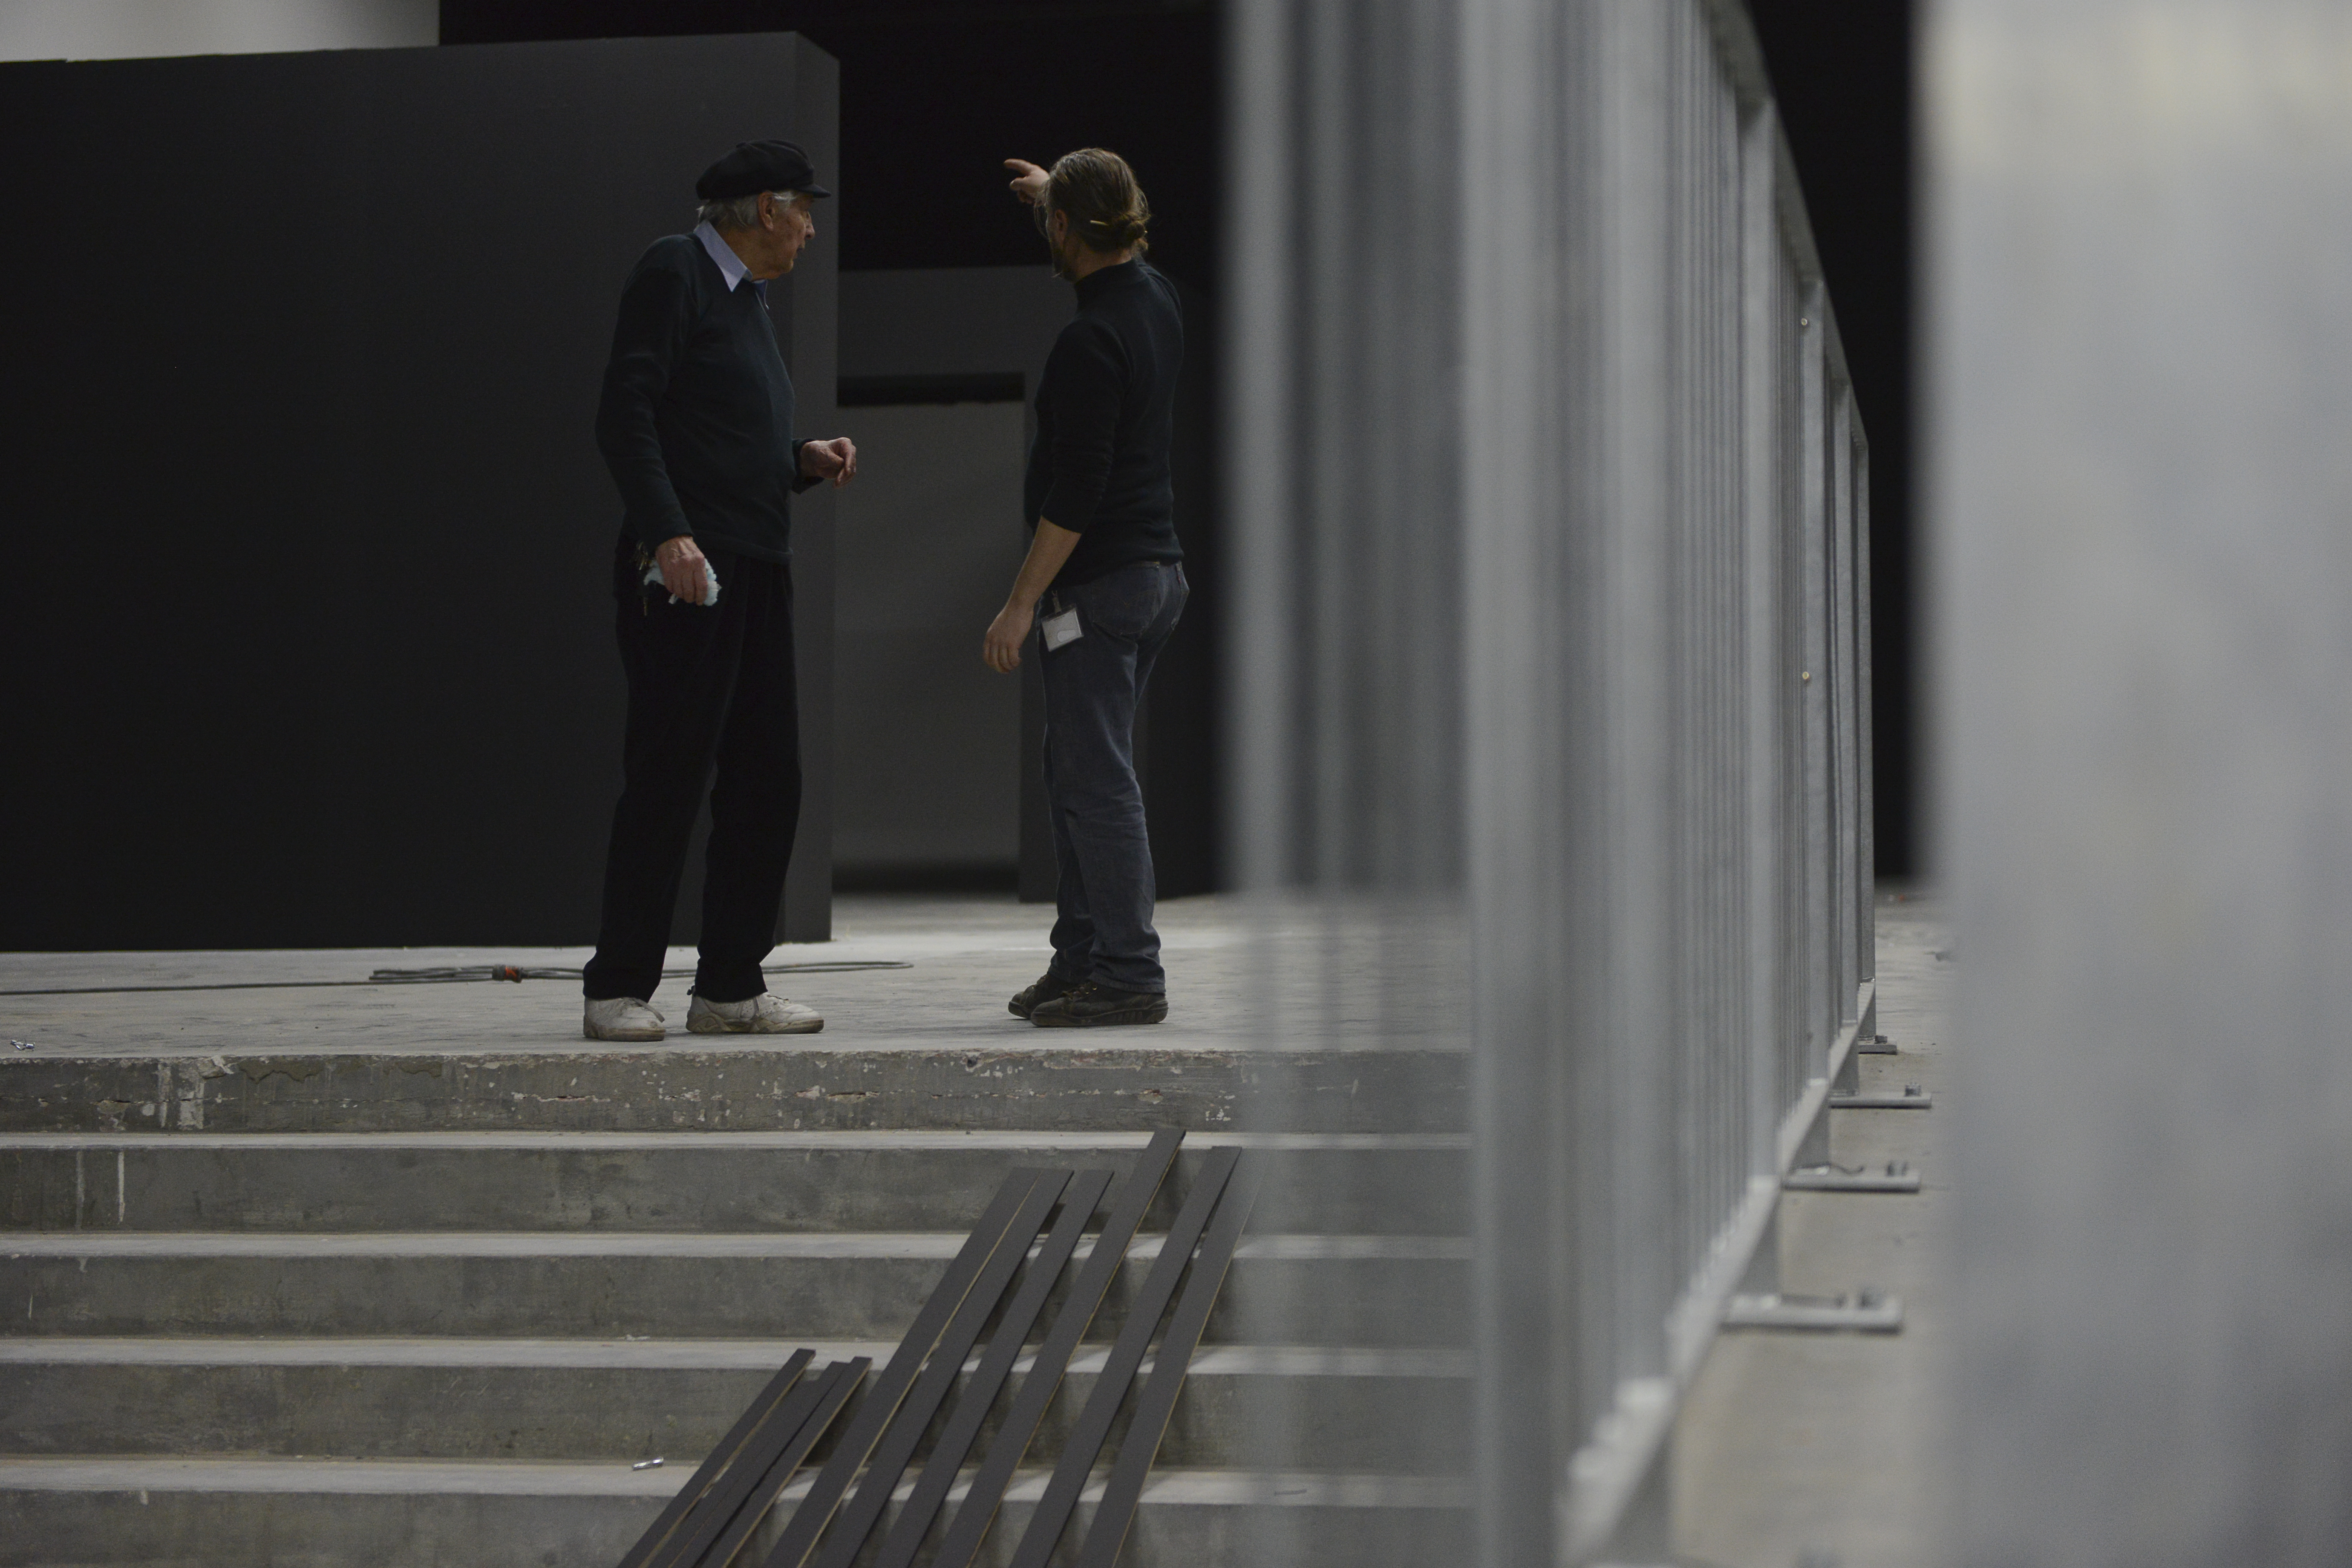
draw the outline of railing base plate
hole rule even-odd
[[[1828,1100],[1829,1109],[1835,1110],[1928,1110],[1933,1108],[1934,1097],[1915,1085],[1906,1085],[1900,1093],[1862,1093],[1831,1096]]]
[[[1882,1173],[1873,1173],[1866,1169],[1848,1170],[1832,1164],[1793,1169],[1783,1178],[1782,1190],[1874,1194],[1917,1194],[1921,1189],[1921,1176],[1905,1162],[1890,1162]]]
[[[1903,1325],[1901,1300],[1865,1289],[1852,1295],[1825,1298],[1772,1294],[1734,1296],[1728,1303],[1721,1323],[1725,1329],[1756,1329],[1824,1331],[1898,1332]]]

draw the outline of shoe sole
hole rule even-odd
[[[1067,989],[1055,993],[1052,996],[1038,998],[1033,996],[1032,1000],[1025,1004],[1022,1000],[1023,995],[1030,995],[1035,988],[1031,986],[1009,1000],[1007,1005],[1008,1012],[1013,1016],[1025,1021],[1031,1021],[1035,1008],[1068,994]]]
[[[589,1040],[631,1043],[648,1043],[658,1042],[666,1038],[667,1029],[611,1029],[600,1030],[592,1026],[583,1026],[583,1037]]]
[[[1066,1014],[1049,1013],[1043,1016],[1033,1016],[1030,1020],[1034,1026],[1044,1027],[1082,1027],[1155,1025],[1163,1022],[1169,1015],[1164,1007],[1135,1009],[1082,1018],[1072,1017]]]
[[[764,1027],[755,1025],[734,1026],[719,1021],[688,1021],[688,1033],[704,1036],[744,1034],[812,1034],[823,1031],[824,1020],[820,1018],[807,1023],[794,1023],[777,1027]]]

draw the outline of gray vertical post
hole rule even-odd
[[[1472,950],[1478,964],[1472,1063],[1476,1393],[1474,1460],[1478,1562],[1488,1568],[1557,1558],[1557,1479],[1574,1444],[1570,1347],[1559,1287],[1568,1269],[1561,1033],[1552,1003],[1561,928],[1552,895],[1560,876],[1559,629],[1568,617],[1557,546],[1558,489],[1538,481],[1557,437],[1548,377],[1558,330],[1549,283],[1562,261],[1547,179],[1557,155],[1546,114],[1546,64],[1559,58],[1543,7],[1530,0],[1491,0],[1465,6],[1461,16],[1463,214],[1465,232],[1478,236],[1463,275],[1463,429],[1466,450],[1460,499],[1465,578],[1465,750],[1481,763],[1465,772]]]
[[[1795,564],[1800,575],[1801,668],[1797,676],[1801,718],[1804,900],[1799,966],[1801,988],[1801,1026],[1808,1078],[1825,1075],[1837,1005],[1832,994],[1834,862],[1828,663],[1830,637],[1827,535],[1831,499],[1828,470],[1830,389],[1826,352],[1825,291],[1817,283],[1804,289],[1799,395],[1801,419],[1800,510]]]
[[[1787,1079],[1782,1067],[1787,1016],[1785,886],[1790,849],[1785,838],[1786,658],[1782,528],[1781,270],[1776,184],[1777,113],[1769,104],[1759,104],[1748,114],[1742,135],[1741,176],[1743,581],[1745,751],[1746,921],[1748,992],[1740,1019],[1749,1052],[1747,1175],[1777,1182],[1778,1132]],[[1760,1243],[1746,1282],[1748,1289],[1768,1292],[1779,1287],[1776,1235]]]
[[[1670,801],[1675,792],[1667,679],[1672,658],[1667,610],[1668,527],[1664,269],[1667,6],[1609,5],[1600,15],[1599,181],[1611,226],[1603,239],[1601,365],[1605,558],[1601,569],[1601,727],[1608,778],[1591,852],[1605,856],[1612,927],[1596,1048],[1606,1052],[1612,1159],[1587,1164],[1583,1177],[1606,1192],[1613,1211],[1612,1378],[1656,1377],[1664,1370],[1664,1322],[1675,1260],[1659,1239],[1668,1231],[1671,1149],[1660,1067],[1671,1048]]]
[[[1292,718],[1299,673],[1290,640],[1297,497],[1293,489],[1295,356],[1286,272],[1297,237],[1294,227],[1306,183],[1287,122],[1296,69],[1289,7],[1272,0],[1237,7],[1227,50],[1234,142],[1248,148],[1257,177],[1229,182],[1232,232],[1262,237],[1262,244],[1243,247],[1232,261],[1227,395],[1229,437],[1234,454],[1229,505],[1236,524],[1233,544],[1234,644],[1227,690],[1232,750],[1238,762],[1228,781],[1238,881],[1259,891],[1288,884],[1294,852]]]
[[[1857,439],[1853,456],[1854,510],[1853,534],[1855,729],[1857,752],[1856,796],[1853,834],[1858,862],[1854,951],[1860,980],[1875,982],[1874,732],[1873,668],[1870,460],[1866,444]],[[1877,1031],[1875,988],[1858,1022],[1858,1031],[1865,1041]]]
[[[1830,506],[1823,521],[1829,574],[1830,635],[1826,672],[1815,672],[1816,686],[1827,679],[1831,742],[1828,763],[1833,851],[1828,964],[1831,1005],[1822,1024],[1831,1038],[1857,1018],[1861,957],[1857,944],[1868,898],[1862,889],[1860,847],[1856,839],[1861,769],[1856,710],[1856,500],[1855,486],[1856,415],[1850,384],[1835,383],[1827,455]],[[1834,1091],[1852,1094],[1859,1089],[1859,1055],[1849,1051],[1832,1075]]]
[[[1850,386],[1839,386],[1830,425],[1829,460],[1832,504],[1827,520],[1832,615],[1827,678],[1832,741],[1832,782],[1835,879],[1832,908],[1832,1026],[1853,1018],[1860,962],[1856,942],[1859,917],[1855,900],[1861,868],[1853,831],[1859,794],[1856,713],[1854,541],[1855,524],[1853,401]]]
[[[802,811],[787,879],[779,937],[791,942],[829,941],[831,931],[834,800],[835,507],[830,487],[819,486],[793,499],[793,587],[803,792]],[[789,360],[800,435],[837,436],[837,214],[842,202],[856,195],[839,183],[838,67],[834,58],[803,38],[793,37],[790,134],[807,150],[822,181],[841,195],[817,205],[817,231],[789,278]],[[745,138],[773,132],[747,127]]]
[[[1932,461],[1939,856],[1955,892],[1959,1142],[1956,1192],[1961,1563],[2082,1568],[2336,1563],[2352,1537],[2352,957],[2344,910],[2352,903],[2352,449],[2343,427],[2352,399],[2352,14],[2335,0],[1939,0],[1927,26]]]

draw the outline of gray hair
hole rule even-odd
[[[698,221],[709,223],[714,228],[743,230],[758,226],[760,192],[739,197],[701,201],[698,207]],[[788,189],[768,193],[780,206],[789,205],[801,194]]]

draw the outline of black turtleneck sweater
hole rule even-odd
[[[784,563],[791,555],[789,495],[818,482],[799,475],[799,441],[793,438],[794,395],[761,287],[747,279],[732,289],[700,240],[690,234],[658,239],[642,255],[625,288],[596,422],[596,442],[623,497],[625,530],[648,550],[677,535],[761,560]]]
[[[1037,432],[1025,475],[1026,516],[1032,527],[1041,519],[1082,536],[1055,582],[1076,584],[1139,561],[1180,561],[1183,555],[1174,530],[1171,458],[1174,404],[1182,355],[1181,310],[1174,285],[1140,259],[1098,269],[1076,284],[1077,315],[1061,331],[1047,362],[1036,397]]]

